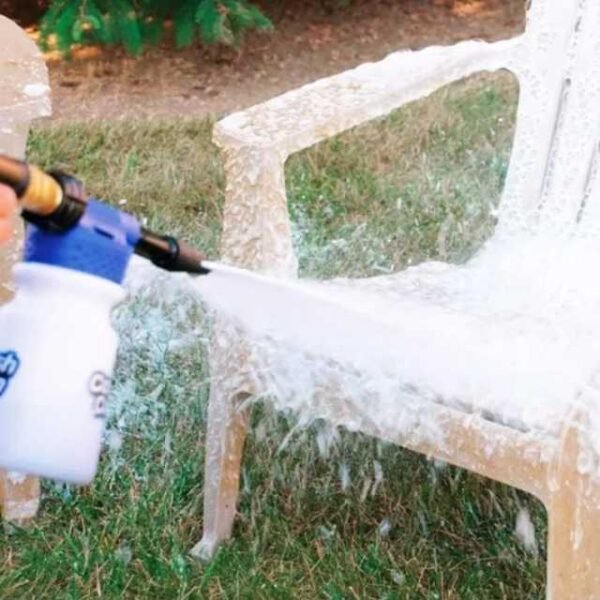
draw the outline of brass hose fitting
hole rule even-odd
[[[63,201],[63,192],[61,186],[54,178],[35,166],[0,155],[0,183],[4,183],[14,189],[19,199],[21,207],[25,210],[40,216],[47,216],[55,212],[60,206]]]

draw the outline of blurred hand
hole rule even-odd
[[[10,238],[12,234],[12,227],[11,218],[17,206],[17,199],[15,194],[12,189],[0,184],[0,245],[6,243]]]

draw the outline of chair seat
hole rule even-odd
[[[600,261],[600,244],[589,240],[526,239],[518,242],[513,238],[506,242],[496,239],[465,265],[458,266],[434,262],[421,264],[398,274],[366,279],[336,279],[325,282],[301,281],[301,288],[320,295],[319,306],[329,303],[329,309],[313,310],[310,300],[284,307],[285,322],[272,311],[251,304],[243,319],[255,337],[263,392],[276,396],[281,408],[289,407],[331,420],[340,396],[352,400],[352,412],[386,425],[405,422],[407,427],[425,414],[426,402],[439,402],[525,430],[555,431],[576,399],[593,398],[594,376],[600,365],[600,280],[594,273]],[[335,386],[337,399],[329,408],[322,390]],[[599,403],[587,409],[592,412]],[[220,305],[227,312],[227,303]]]

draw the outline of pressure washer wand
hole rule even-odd
[[[35,166],[0,154],[0,182],[12,188],[19,198],[22,209],[22,217],[27,221],[41,228],[57,233],[66,232],[77,224],[85,214],[88,202],[82,183],[73,177],[57,171],[47,173]],[[160,268],[174,272],[185,272],[193,274],[206,274],[210,271],[202,266],[202,256],[192,247],[171,236],[158,234],[141,227],[140,235],[133,248],[135,253],[147,259]]]

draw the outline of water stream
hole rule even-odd
[[[427,403],[439,402],[529,431],[554,434],[575,402],[584,402],[594,421],[598,412],[597,376],[600,341],[594,333],[600,329],[600,282],[589,275],[600,260],[600,249],[594,240],[529,236],[525,239],[494,240],[466,265],[423,264],[396,275],[361,280],[339,279],[327,282],[278,279],[211,262],[211,275],[195,279],[189,288],[222,317],[217,332],[222,346],[239,343],[241,333],[249,348],[247,374],[253,380],[257,393],[272,397],[278,407],[304,414],[307,421],[318,416],[338,423],[341,405],[346,427],[360,429],[365,423],[383,428],[393,422],[399,431],[420,427],[425,435],[440,436],[435,424],[428,416]]]

